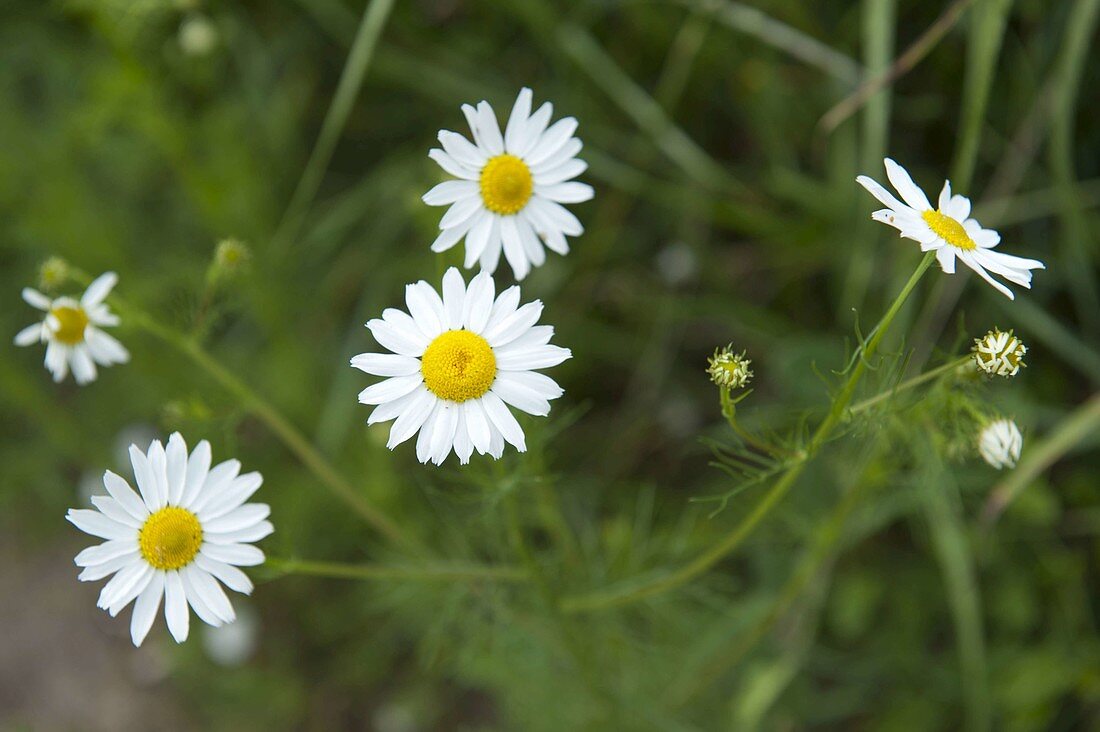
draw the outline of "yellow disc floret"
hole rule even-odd
[[[139,533],[139,545],[142,556],[153,567],[160,570],[177,570],[190,564],[201,547],[203,540],[203,530],[198,518],[190,511],[181,507],[169,506],[155,512],[146,520]]]
[[[921,214],[922,218],[932,230],[936,234],[952,246],[964,250],[973,250],[977,246],[965,230],[962,224],[953,218],[935,210],[928,210]]]
[[[518,157],[508,154],[502,154],[489,159],[480,173],[480,190],[485,207],[495,213],[503,215],[512,215],[524,208],[532,195],[533,187],[532,175],[526,163]]]
[[[60,306],[52,309],[51,313],[59,322],[59,326],[54,335],[57,340],[67,345],[74,345],[83,342],[85,329],[89,322],[87,315],[81,307]]]
[[[429,344],[422,358],[421,369],[426,387],[439,398],[457,402],[462,402],[482,396],[493,384],[497,370],[495,356],[488,342],[481,336],[466,330],[453,330],[442,333]]]

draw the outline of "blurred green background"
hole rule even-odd
[[[361,1],[0,0],[0,335],[0,663],[0,728],[19,730],[352,730],[1085,729],[1100,726],[1098,429],[1057,441],[1100,385],[1100,303],[1097,273],[1100,182],[1096,0],[751,0],[402,0],[372,4],[361,55],[346,64],[365,7]],[[578,119],[596,200],[574,207],[588,232],[522,283],[575,357],[551,373],[567,390],[548,419],[523,421],[531,451],[493,464],[419,466],[410,443],[387,453],[384,427],[368,429],[356,393],[371,381],[346,363],[375,345],[361,323],[400,301],[405,282],[437,278],[459,255],[428,252],[440,214],[418,200],[442,175],[426,155],[440,128],[465,131],[459,104],[487,98],[503,116],[521,85]],[[270,556],[356,563],[405,561],[322,486],[252,410],[180,352],[126,321],[115,332],[134,356],[86,388],[51,383],[38,348],[15,349],[10,339],[37,315],[18,298],[53,254],[87,273],[119,272],[118,295],[201,345],[298,427],[356,487],[441,558],[488,564],[523,565],[504,515],[516,506],[537,582],[337,580],[257,568],[254,598],[233,598],[244,620],[213,636],[193,620],[191,641],[176,647],[159,621],[142,649],[129,645],[126,617],[112,621],[94,606],[99,587],[77,583],[71,557],[90,542],[62,520],[66,507],[83,506],[105,468],[119,470],[124,446],[177,430],[262,473],[277,532],[261,545]],[[860,171],[882,179],[882,155],[896,157],[933,196],[948,175],[1010,252],[1048,265],[1012,303],[966,272],[926,275],[860,396],[956,355],[994,325],[1015,330],[1031,348],[1021,376],[985,385],[939,384],[869,414],[817,459],[786,499],[737,551],[688,584],[627,606],[582,613],[562,611],[560,598],[664,575],[714,545],[753,508],[768,481],[747,485],[727,471],[739,449],[703,371],[707,354],[730,340],[753,359],[755,392],[737,408],[744,426],[794,443],[823,413],[857,335],[875,322],[919,259],[916,246],[868,220],[875,202],[853,182]],[[1000,475],[977,459],[964,406],[1014,417],[1025,432],[1025,452],[1048,448],[1050,469],[1034,471],[994,526],[980,518]],[[899,78],[830,126],[822,116],[902,55]],[[331,161],[300,181],[344,72],[351,92],[362,86],[331,119]],[[213,284],[208,275],[217,242],[229,236],[248,244],[250,261]]]

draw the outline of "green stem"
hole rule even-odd
[[[973,360],[973,356],[967,355],[933,369],[917,376],[904,381],[894,387],[874,396],[856,403],[849,411],[850,414],[857,414],[863,412],[879,403],[892,397],[899,393],[935,379],[944,374],[960,368]]]
[[[624,589],[609,589],[587,595],[563,598],[562,609],[569,612],[586,611],[632,603],[673,589],[697,577],[738,547],[792,487],[809,461],[830,437],[845,415],[849,404],[869,362],[874,356],[889,327],[925,272],[936,258],[933,251],[924,256],[908,281],[873,331],[870,338],[857,354],[857,358],[847,381],[833,402],[830,411],[814,433],[804,450],[805,459],[797,461],[787,470],[741,522],[719,542],[683,567],[667,575],[643,584]]]
[[[367,564],[356,564],[268,557],[264,565],[283,574],[293,574],[342,579],[452,581],[485,579],[509,582],[524,582],[529,580],[528,574],[519,568],[507,566],[466,565],[457,563],[434,563],[399,565]]]
[[[237,398],[242,406],[263,421],[299,460],[337,497],[342,500],[380,533],[393,543],[409,548],[414,546],[392,519],[374,506],[356,490],[292,424],[259,395],[206,352],[197,342],[157,322],[143,312],[125,305],[116,297],[111,298],[117,310],[124,311],[128,321],[152,334],[188,357],[211,377]]]
[[[324,120],[316,142],[295,191],[271,243],[271,250],[277,254],[292,242],[297,235],[306,213],[316,194],[359,92],[378,43],[382,31],[393,5],[393,0],[372,0],[364,10],[358,31],[346,61],[334,96]]]

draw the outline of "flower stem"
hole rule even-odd
[[[268,557],[264,565],[285,575],[293,574],[342,579],[452,581],[483,579],[508,582],[527,582],[529,575],[521,569],[509,566],[490,566],[454,563],[433,563],[398,565],[376,564],[356,564]]]
[[[858,402],[850,408],[849,413],[854,414],[860,413],[879,403],[892,397],[899,393],[920,385],[961,367],[973,359],[972,355],[966,355],[917,376],[904,381],[895,386],[867,399]]]
[[[651,581],[623,589],[612,588],[587,595],[563,598],[562,609],[568,612],[586,611],[632,603],[674,589],[701,574],[739,546],[793,486],[809,461],[830,437],[845,415],[857,387],[892,322],[935,257],[934,252],[928,252],[857,354],[857,358],[846,382],[832,403],[830,411],[811,437],[803,452],[804,458],[793,463],[749,513],[722,540],[680,569]]]
[[[161,324],[141,311],[122,304],[116,296],[111,298],[117,309],[125,312],[127,320],[165,342],[188,357],[211,377],[237,398],[241,405],[264,422],[286,446],[335,496],[343,501],[381,534],[393,543],[410,549],[416,545],[409,539],[393,520],[363,497],[289,421],[264,399],[217,361],[194,340]]]

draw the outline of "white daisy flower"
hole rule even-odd
[[[1023,361],[1028,349],[1019,338],[1015,336],[1012,330],[1005,332],[995,328],[980,339],[975,339],[972,351],[976,366],[982,372],[991,376],[1011,377],[1016,375],[1021,367],[1027,366]]]
[[[979,438],[979,451],[984,460],[993,467],[999,470],[1006,467],[1014,468],[1020,456],[1022,445],[1022,436],[1017,426],[1011,419],[1001,419],[989,423],[981,432]]]
[[[431,247],[434,252],[444,252],[465,237],[465,268],[470,268],[480,261],[481,268],[491,274],[496,270],[502,250],[518,281],[523,279],[533,266],[541,266],[546,259],[542,244],[563,256],[570,250],[565,236],[578,236],[584,231],[579,219],[560,204],[584,202],[594,197],[592,186],[570,180],[586,170],[587,164],[575,157],[583,145],[573,134],[579,123],[571,116],[549,125],[553,107],[548,101],[532,114],[532,91],[526,87],[519,93],[502,136],[492,107],[486,102],[461,106],[473,134],[474,142],[455,132],[442,130],[438,137],[444,149],[433,149],[428,154],[448,173],[460,179],[440,183],[422,197],[427,204],[435,206],[451,205],[440,222],[441,232]]]
[[[1033,269],[1046,269],[1042,262],[993,251],[1000,241],[1000,236],[996,231],[982,228],[975,219],[970,218],[971,204],[969,199],[960,195],[952,195],[950,181],[945,181],[939,197],[937,209],[933,209],[926,195],[913,181],[905,169],[887,157],[884,161],[889,181],[906,202],[900,202],[880,184],[866,176],[858,176],[857,181],[888,208],[873,212],[872,218],[898,229],[903,237],[920,242],[922,252],[935,251],[942,270],[953,275],[957,258],[1011,300],[1015,297],[1009,288],[992,277],[991,272],[1009,281],[1030,289]]]
[[[71,369],[76,382],[82,385],[95,380],[97,376],[97,365],[106,366],[127,362],[131,354],[113,337],[101,328],[118,325],[120,319],[110,311],[104,300],[117,282],[117,274],[108,271],[91,283],[79,301],[69,297],[51,298],[29,287],[22,290],[22,297],[30,305],[47,313],[43,321],[24,328],[15,336],[14,343],[19,346],[28,346],[41,342],[46,342],[45,365],[57,383],[62,381]]]
[[[524,433],[507,405],[541,417],[550,412],[550,402],[564,393],[555,381],[533,370],[555,366],[571,357],[571,350],[548,344],[555,330],[549,325],[536,325],[544,307],[539,300],[519,306],[520,288],[513,285],[494,299],[495,286],[492,277],[483,270],[467,286],[458,270],[452,267],[443,276],[442,297],[425,280],[405,287],[409,313],[390,308],[366,325],[380,344],[394,353],[355,355],[350,365],[367,373],[388,378],[360,392],[359,402],[376,406],[367,424],[394,420],[387,445],[390,450],[419,432],[415,451],[420,462],[442,464],[453,448],[461,463],[467,464],[473,451],[501,458],[506,441],[522,452],[526,450]]]
[[[218,626],[235,621],[235,612],[219,582],[240,593],[250,594],[254,585],[238,567],[260,565],[264,560],[264,552],[250,544],[272,534],[273,526],[267,519],[271,509],[266,504],[244,503],[263,483],[260,473],[239,474],[241,465],[235,458],[211,467],[210,443],[202,440],[190,454],[180,434],[172,433],[166,447],[154,439],[146,455],[135,445],[130,446],[130,456],[140,497],[123,478],[108,470],[102,479],[109,495],[92,497],[96,509],[70,509],[66,518],[81,530],[108,541],[80,552],[74,562],[84,568],[78,579],[90,582],[114,574],[101,591],[97,605],[113,617],[136,598],[131,620],[131,636],[135,646],[140,646],[152,626],[163,595],[165,620],[176,642],[185,641],[189,631],[188,604],[205,623]]]

